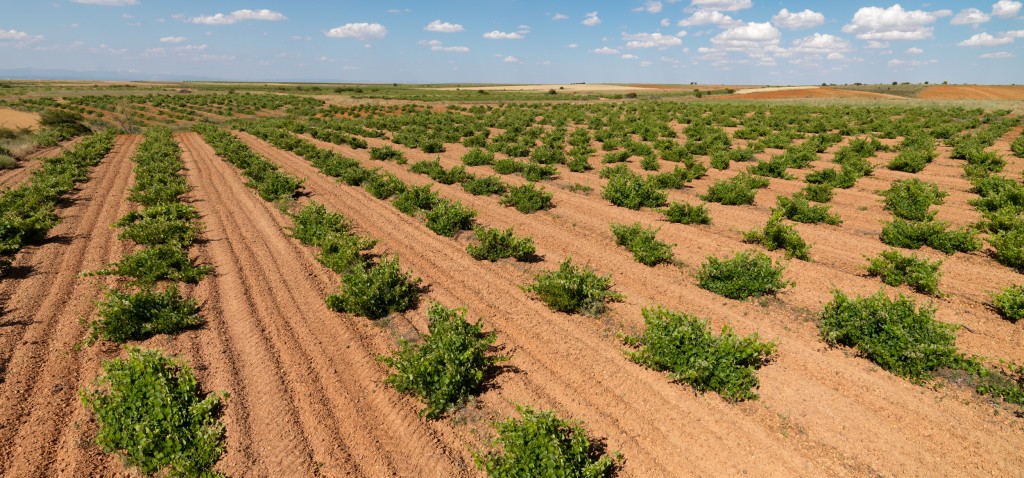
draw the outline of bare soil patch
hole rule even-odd
[[[918,94],[916,98],[925,99],[962,100],[1024,100],[1024,85],[936,85],[927,88]]]
[[[25,112],[7,108],[0,108],[0,127],[5,128],[17,129],[24,128],[35,129],[38,127],[39,115],[35,113]]]

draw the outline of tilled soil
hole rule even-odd
[[[12,188],[16,187],[28,180],[33,173],[43,165],[40,159],[55,157],[74,147],[77,143],[81,141],[82,137],[78,137],[57,146],[44,148],[29,155],[24,160],[20,161],[18,167],[10,170],[0,170],[0,190]]]

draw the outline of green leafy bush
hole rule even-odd
[[[902,219],[896,219],[885,224],[881,233],[881,242],[891,246],[912,249],[918,249],[926,245],[948,254],[956,252],[971,252],[981,249],[981,243],[973,229],[969,228],[953,231],[948,230],[948,223],[940,221],[909,221]]]
[[[758,395],[753,391],[760,385],[755,371],[769,361],[776,348],[775,343],[761,342],[756,333],[746,337],[739,337],[727,326],[723,327],[721,334],[717,336],[713,335],[707,323],[693,316],[658,307],[642,309],[646,327],[643,335],[626,337],[626,343],[638,349],[627,354],[633,361],[658,371],[668,371],[672,379],[690,384],[697,391],[714,391],[729,401],[756,399]]]
[[[995,250],[994,257],[999,263],[1016,269],[1020,271],[1024,271],[1024,228],[1015,228],[1010,230],[998,232],[988,240]]]
[[[91,330],[89,341],[99,339],[120,342],[131,340],[144,340],[157,334],[173,334],[201,325],[204,321],[199,315],[198,305],[194,300],[182,298],[175,284],[171,284],[162,292],[150,287],[144,288],[134,293],[112,289],[108,291],[104,300],[98,303],[98,314],[100,318],[87,324]]]
[[[501,195],[508,191],[508,187],[497,175],[491,175],[480,178],[469,178],[461,184],[463,189],[473,195]]]
[[[808,184],[799,193],[808,200],[820,203],[826,203],[832,200],[834,194],[832,185],[827,184]]]
[[[621,295],[611,289],[612,285],[610,276],[600,276],[588,267],[578,267],[572,263],[571,258],[567,258],[557,270],[541,272],[534,277],[534,283],[524,287],[526,292],[535,292],[540,300],[553,310],[561,312],[572,313],[581,312],[591,315],[598,315],[606,309],[606,302],[621,300]]]
[[[184,247],[192,244],[201,229],[200,225],[191,221],[179,219],[171,219],[160,217],[144,217],[138,221],[125,226],[118,237],[122,240],[130,240],[140,245],[150,246],[161,245],[172,245]]]
[[[481,260],[496,261],[500,259],[511,257],[519,261],[526,260],[534,256],[536,251],[532,238],[518,238],[512,228],[504,230],[479,226],[474,228],[478,243],[467,245],[467,251],[473,259]]]
[[[1006,288],[992,295],[992,303],[993,307],[1001,316],[1014,323],[1024,318],[1024,285],[1015,285]]]
[[[128,255],[104,269],[94,272],[89,275],[110,275],[130,277],[134,278],[133,283],[147,285],[152,285],[159,281],[172,281],[193,284],[197,283],[207,275],[214,268],[204,265],[196,265],[189,257],[187,252],[177,245],[164,244],[150,247]]]
[[[327,211],[326,207],[316,202],[311,202],[293,216],[292,235],[304,244],[318,247],[320,252],[317,258],[319,262],[333,271],[343,274],[364,265],[365,259],[361,253],[374,247],[378,241],[353,234],[350,222],[341,214]]]
[[[470,208],[458,202],[446,200],[441,200],[425,213],[426,227],[441,236],[452,237],[461,230],[471,230],[477,212]]]
[[[520,172],[524,178],[531,182],[535,182],[554,178],[557,174],[557,169],[552,165],[544,165],[530,162],[522,165]]]
[[[217,417],[227,393],[204,395],[191,369],[181,361],[163,356],[159,351],[129,348],[127,359],[114,359],[103,363],[104,376],[97,378],[94,390],[82,390],[80,394],[83,404],[94,413],[99,426],[96,442],[104,452],[119,454],[129,466],[137,467],[145,476],[165,473],[172,477],[206,477],[221,476],[212,469],[224,451],[224,425]]]
[[[632,253],[636,261],[648,266],[652,266],[662,263],[669,263],[673,260],[672,246],[656,239],[657,229],[645,228],[638,222],[631,225],[619,224],[612,224],[611,229],[616,239],[617,245],[623,246]]]
[[[784,217],[791,220],[802,223],[823,223],[833,225],[842,224],[842,220],[838,215],[830,213],[831,207],[823,204],[812,205],[804,195],[798,193],[791,197],[781,196],[777,197],[777,205],[773,212],[780,214]]]
[[[889,189],[881,193],[884,198],[884,204],[886,209],[891,211],[896,217],[912,221],[928,221],[934,218],[935,212],[929,211],[931,206],[942,204],[946,193],[939,190],[937,185],[914,178],[912,179],[895,181]]]
[[[390,146],[385,146],[381,147],[370,148],[370,160],[387,161],[393,161],[399,164],[405,164],[407,161],[402,152]]]
[[[489,151],[479,148],[471,148],[466,154],[462,156],[461,160],[465,166],[476,166],[491,165],[494,161],[494,154]]]
[[[517,173],[522,171],[523,167],[523,163],[510,158],[505,158],[503,159],[498,159],[493,161],[493,168],[496,173],[504,175]]]
[[[500,204],[506,206],[512,206],[520,212],[527,214],[553,207],[552,202],[553,194],[549,192],[545,191],[543,187],[537,188],[532,183],[520,186],[509,188],[508,192],[502,197]]]
[[[884,283],[891,286],[906,284],[918,292],[933,295],[939,295],[938,285],[941,275],[939,268],[942,263],[941,260],[932,262],[924,258],[919,258],[915,255],[904,255],[895,249],[881,252],[878,256],[869,259],[868,273],[874,276],[879,276]]]
[[[493,424],[498,432],[493,444],[498,449],[485,453],[474,453],[476,464],[492,478],[556,477],[577,478],[604,478],[612,475],[616,465],[616,458],[602,453],[597,447],[591,444],[586,431],[580,424],[564,421],[550,411],[535,411],[527,407],[517,407],[520,417]]]
[[[328,296],[326,300],[328,307],[339,312],[345,312],[372,319],[382,318],[393,312],[403,312],[416,306],[419,296],[420,279],[415,279],[401,269],[397,258],[392,259],[384,258],[377,265],[356,267],[348,274],[343,276],[339,292]]]
[[[819,325],[823,337],[828,344],[854,347],[867,358],[887,371],[916,380],[923,380],[931,377],[936,370],[947,367],[956,367],[963,359],[962,355],[955,349],[955,326],[934,320],[934,309],[928,306],[917,307],[913,300],[899,294],[895,300],[889,299],[882,290],[868,297],[850,298],[835,290],[833,300],[826,304],[820,314]]]
[[[718,180],[708,189],[707,193],[699,197],[705,201],[719,203],[725,205],[748,205],[753,204],[756,194],[757,189],[764,188],[769,185],[769,180],[765,178],[755,177],[746,173],[742,173],[729,180]]]
[[[692,205],[686,203],[672,202],[667,209],[663,211],[667,219],[671,222],[685,224],[711,224],[711,219],[707,208],[704,204]]]
[[[1011,144],[1011,150],[1016,157],[1024,158],[1024,134],[1014,140]]]
[[[606,186],[602,193],[602,197],[608,200],[614,205],[630,209],[637,210],[643,207],[659,207],[666,204],[668,194],[656,188],[652,183],[633,173],[622,173],[610,177]]]
[[[462,405],[472,395],[479,393],[490,369],[503,358],[487,353],[496,340],[494,332],[484,334],[480,320],[475,325],[467,322],[465,309],[451,309],[434,302],[428,311],[429,333],[423,336],[421,343],[415,344],[403,340],[398,351],[381,360],[396,370],[386,379],[397,391],[417,396],[426,402],[427,406],[422,412],[427,418],[436,418]]]
[[[776,213],[770,216],[766,225],[763,229],[754,229],[743,233],[744,242],[760,244],[769,250],[785,249],[787,258],[795,258],[806,261],[810,260],[809,253],[810,247],[791,225],[784,224],[780,215]]]
[[[401,180],[391,173],[383,173],[381,174],[375,174],[369,177],[363,184],[365,190],[374,197],[380,199],[387,199],[403,192],[407,189],[407,185]]]
[[[415,215],[422,210],[429,210],[436,206],[441,200],[437,193],[432,191],[430,185],[426,185],[417,187],[411,186],[404,191],[398,193],[393,201],[393,205],[400,211],[409,215]]]
[[[709,256],[698,271],[697,277],[699,287],[731,299],[741,300],[752,297],[776,294],[793,283],[782,280],[784,266],[774,263],[771,258],[760,252],[742,251],[727,260]]]

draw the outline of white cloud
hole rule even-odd
[[[752,0],[691,0],[691,6],[702,9],[722,11],[734,11],[751,8],[752,4]]]
[[[906,60],[894,59],[887,62],[888,66],[893,67],[901,67],[899,66],[912,67],[923,66],[936,63],[938,61],[934,59],[930,60]]]
[[[489,39],[522,39],[524,38],[522,34],[518,32],[503,32],[495,30],[484,34],[482,38]]]
[[[437,40],[422,40],[418,42],[421,45],[430,47],[432,51],[459,53],[466,53],[470,52],[470,48],[463,46],[444,46],[442,41]]]
[[[633,9],[634,12],[641,12],[645,11],[652,14],[661,12],[663,8],[663,5],[661,1],[653,0],[649,0],[643,5]]]
[[[866,40],[918,40],[933,38],[933,28],[927,25],[934,23],[938,18],[952,13],[948,11],[928,12],[919,10],[907,11],[898,3],[888,8],[872,7],[862,7],[855,13],[851,22],[843,27],[842,31],[856,34],[857,39]]]
[[[718,11],[708,10],[698,10],[692,14],[689,18],[678,21],[678,26],[684,27],[713,24],[723,28],[742,25],[744,23],[733,18]]]
[[[812,28],[824,24],[825,18],[823,14],[807,9],[801,12],[790,12],[787,8],[782,8],[777,15],[772,17],[772,22],[776,27],[788,29],[803,29]]]
[[[596,26],[602,22],[598,16],[598,11],[593,11],[595,12],[590,12],[585,15],[585,19],[581,22],[583,25],[590,26]]]
[[[181,43],[187,41],[187,37],[177,36],[166,36],[168,37],[163,37],[159,39],[160,42],[165,43]]]
[[[502,61],[508,63],[519,63],[520,61],[517,57],[509,55],[509,56],[504,57]]]
[[[1022,2],[1013,0],[1000,0],[992,5],[992,15],[999,17],[1012,17],[1018,14],[1024,4]]]
[[[574,49],[578,47],[578,44],[576,43],[572,43],[567,45],[567,48]]]
[[[911,55],[917,55],[924,54],[925,52],[922,48],[913,47],[906,50],[905,49],[905,53]]]
[[[824,55],[849,51],[850,46],[847,41],[833,35],[827,34],[814,33],[813,35],[793,41],[792,52],[810,54],[819,54]]]
[[[362,22],[358,23],[350,23],[328,30],[324,35],[334,38],[352,38],[360,40],[380,39],[385,37],[388,32],[387,28],[380,24],[376,23],[371,23]]]
[[[634,60],[639,58],[638,56],[631,54],[624,54],[620,56],[622,57],[620,58],[627,60]]]
[[[237,10],[229,14],[218,13],[213,15],[207,15],[189,18],[186,22],[198,24],[211,25],[227,25],[236,23],[247,20],[278,21],[287,19],[282,13],[265,9],[257,10],[243,9]]]
[[[668,18],[664,18],[660,20],[659,24],[663,27],[667,27],[670,25],[670,21]]]
[[[834,53],[829,53],[826,58],[828,60],[836,61],[845,60],[846,58],[844,54],[842,53],[836,52],[832,52]]]
[[[4,30],[0,29],[0,40],[21,40],[26,39],[30,36],[27,33],[11,29],[12,30]]]
[[[999,51],[1001,52],[996,52],[983,54],[979,56],[979,58],[988,59],[999,59],[1012,58],[1016,56],[1009,52],[1003,51]]]
[[[991,16],[975,8],[970,8],[962,10],[953,17],[950,22],[951,25],[976,25],[987,22],[991,20]]]
[[[442,22],[439,18],[429,23],[424,29],[431,32],[450,33],[460,32],[464,30],[464,27],[460,24],[454,24],[446,22]]]
[[[960,46],[993,46],[1013,43],[1014,37],[1010,35],[1002,34],[998,36],[993,36],[983,31],[982,33],[976,34],[958,44]]]
[[[602,47],[597,49],[591,50],[592,53],[604,55],[611,55],[620,54],[619,50],[612,48],[606,47]]]
[[[1017,38],[1024,38],[1024,30],[1015,30],[1017,31],[1012,31],[1002,32],[1000,35],[1004,37]]]
[[[653,65],[654,64],[650,61],[648,61],[644,60],[646,61],[641,61],[639,64],[640,67],[648,67]]]
[[[655,48],[662,50],[683,44],[682,40],[675,36],[662,34],[663,33],[644,33],[632,34],[622,33],[622,39],[627,42],[625,47],[630,49],[645,48]]]
[[[137,0],[70,0],[74,3],[103,6],[130,6],[139,4]]]
[[[885,49],[890,47],[889,43],[887,42],[876,41],[872,40],[873,41],[868,41],[866,48],[873,49]]]
[[[557,20],[555,21],[562,20],[566,20],[570,18],[568,16],[561,13],[556,13],[550,18],[553,20]]]
[[[780,47],[781,32],[769,23],[750,22],[744,25],[730,28],[713,37],[710,41],[713,47],[703,47],[698,49],[702,59],[711,61],[720,66],[728,63],[727,53],[732,52],[744,53],[759,65],[764,66],[775,66],[774,56],[786,54],[786,50]]]

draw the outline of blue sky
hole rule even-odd
[[[1020,0],[902,2],[898,3],[778,0],[545,1],[499,0],[315,2],[254,0],[226,1],[89,0],[22,1],[7,1],[0,22],[0,69],[20,68],[115,72],[125,77],[170,75],[211,79],[345,81],[422,83],[519,83],[598,82],[786,84],[911,81],[967,83],[1015,83],[1024,81],[1024,11]]]

